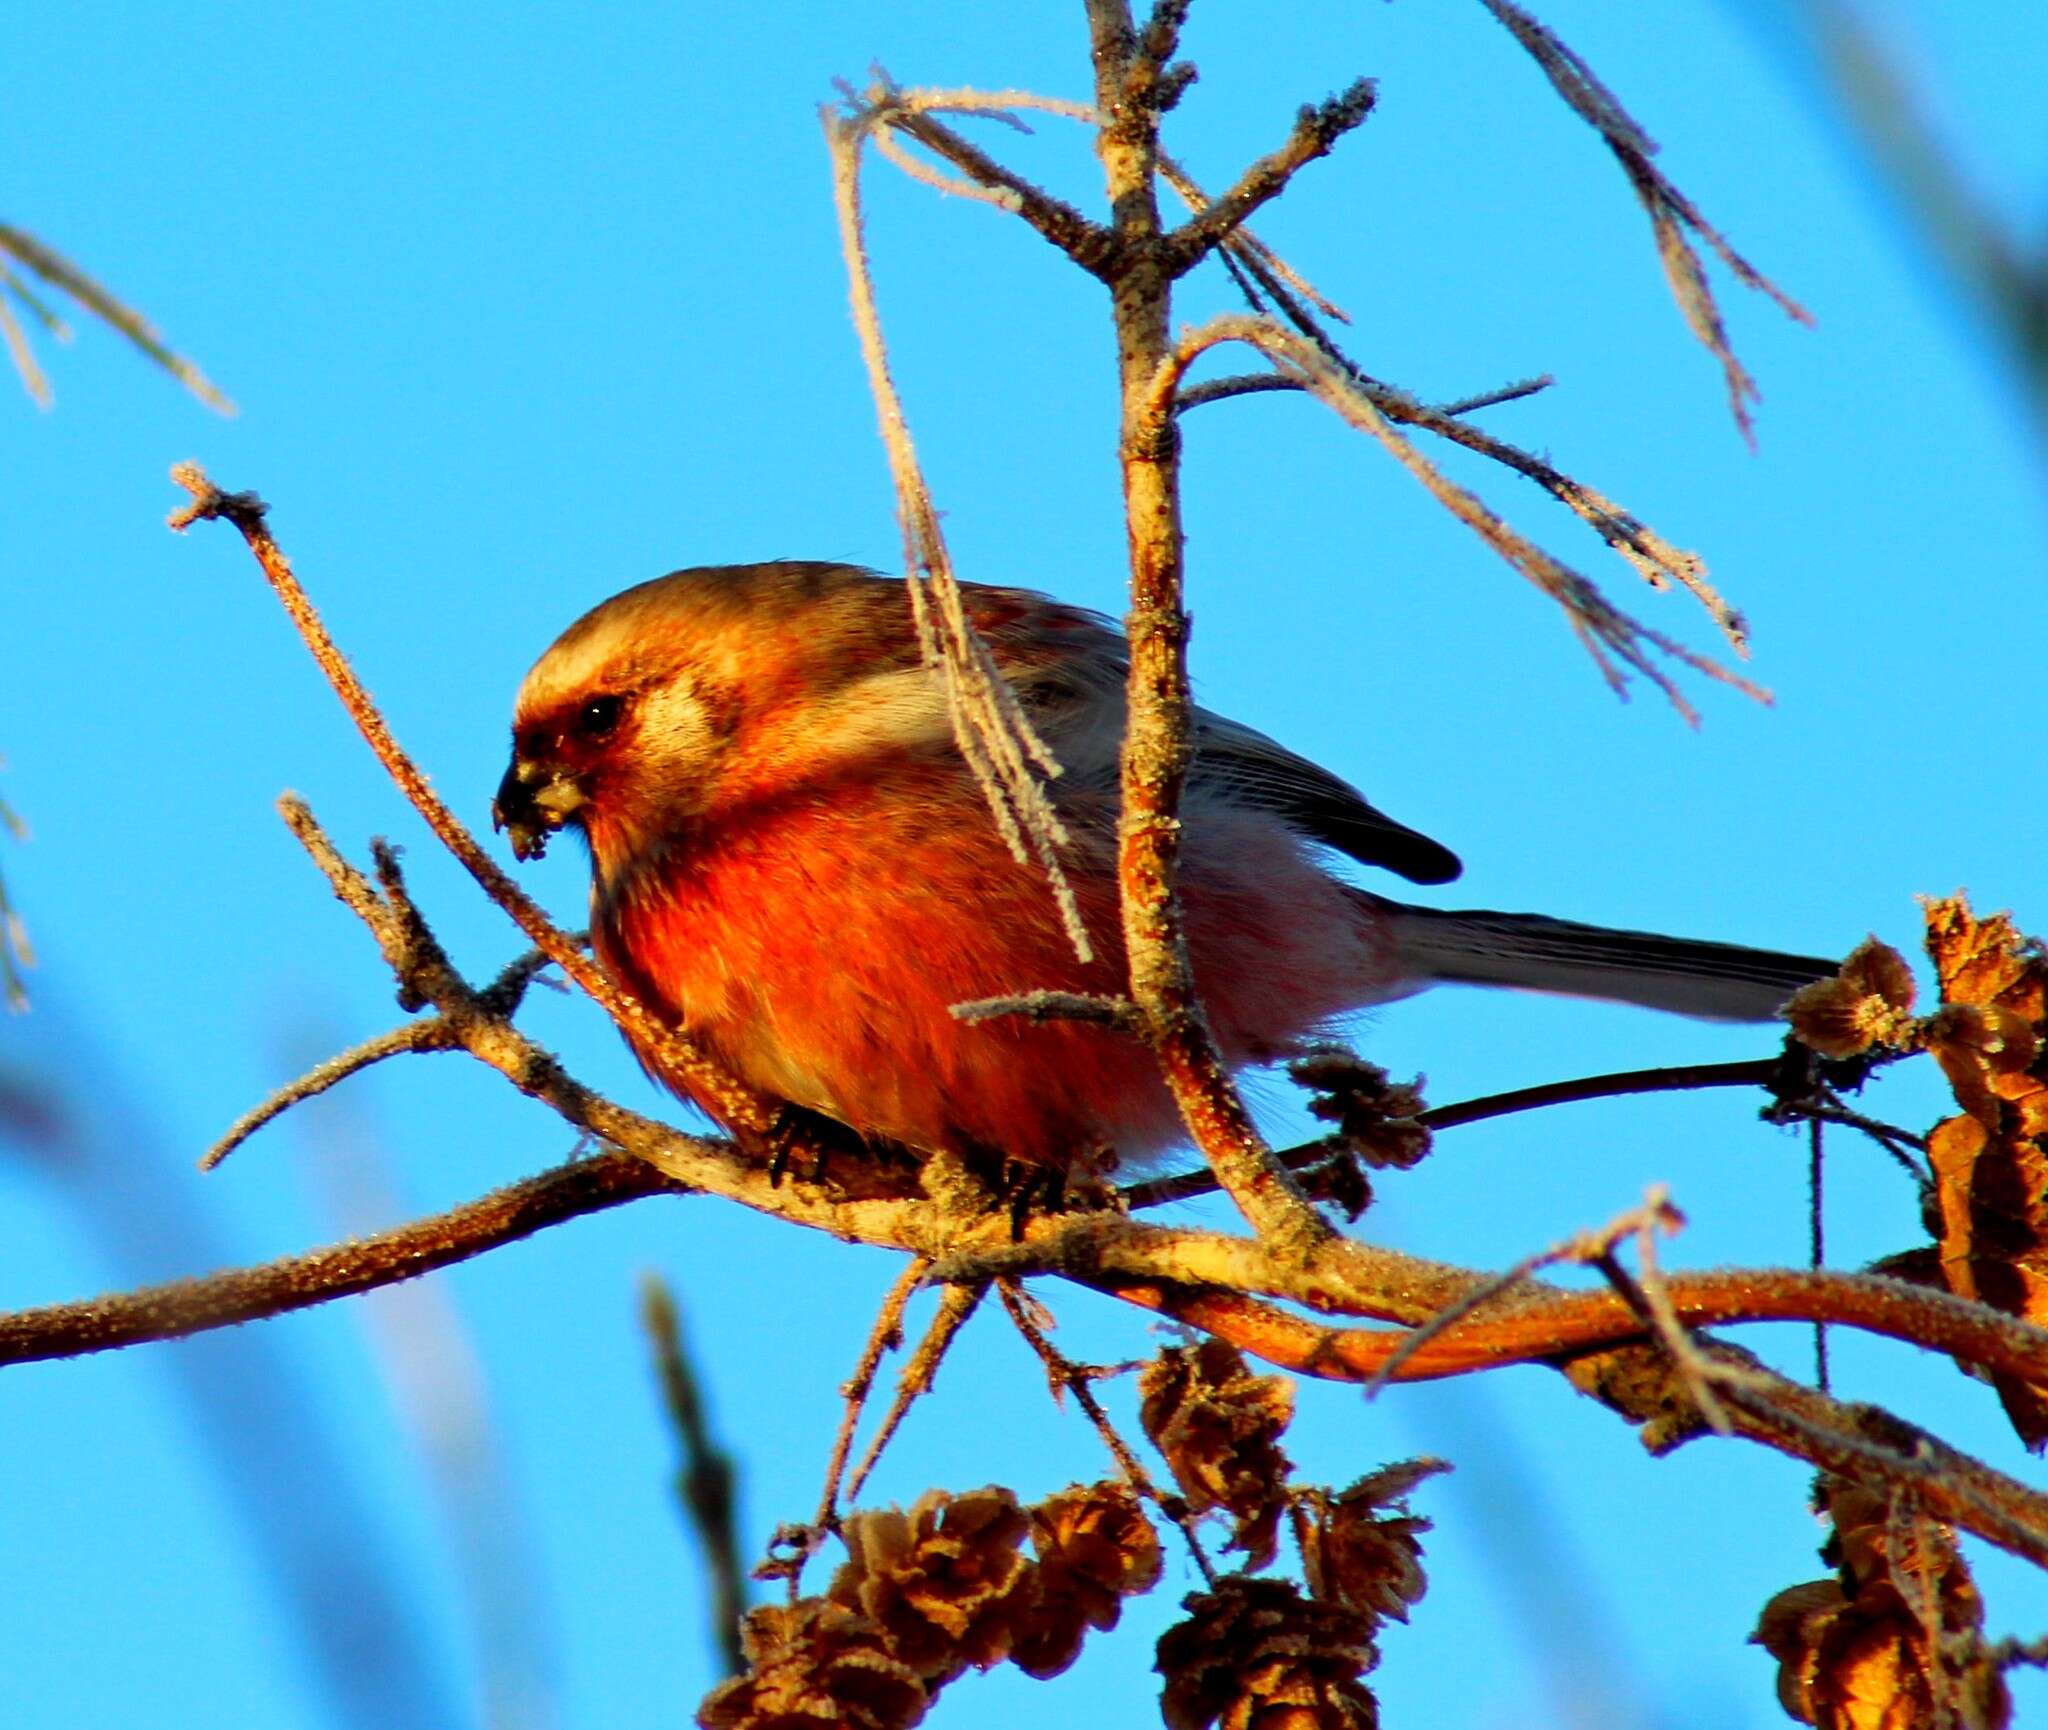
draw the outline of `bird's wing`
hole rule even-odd
[[[1278,815],[1304,834],[1367,865],[1383,867],[1419,884],[1451,882],[1462,873],[1461,861],[1448,848],[1380,812],[1346,782],[1253,729],[1203,710],[1197,712],[1197,776],[1243,801]]]
[[[1072,775],[1062,786],[1074,791],[1114,775],[1128,653],[1122,634],[1100,614],[1050,601],[1040,594],[963,584],[977,626],[986,634],[1015,690]],[[1449,849],[1378,811],[1346,782],[1255,730],[1207,710],[1196,710],[1196,778],[1239,802],[1273,813],[1308,837],[1356,859],[1423,884],[1447,883],[1461,874],[1462,864]]]

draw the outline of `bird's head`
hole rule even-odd
[[[844,566],[786,563],[684,570],[615,595],[572,625],[529,671],[514,706],[511,761],[494,800],[493,816],[522,860],[540,856],[554,830],[580,828],[604,877],[745,802],[813,788],[851,764],[918,747],[951,748],[943,692],[920,663],[902,586]]]

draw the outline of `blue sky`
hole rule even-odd
[[[0,859],[42,954],[32,1014],[0,1022],[0,1067],[48,1089],[77,1131],[64,1165],[10,1147],[0,1170],[0,1306],[275,1255],[459,1200],[565,1157],[572,1136],[472,1064],[389,1066],[200,1179],[196,1153],[292,1067],[399,1019],[376,957],[271,812],[289,786],[352,848],[388,833],[459,962],[486,971],[519,947],[379,776],[228,531],[164,532],[176,458],[271,499],[276,530],[402,737],[463,815],[483,823],[520,674],[558,628],[607,593],[677,565],[783,555],[893,564],[901,543],[846,309],[816,110],[838,76],[1087,94],[1079,9],[891,7],[43,7],[14,23],[3,220],[42,235],[143,308],[241,404],[214,419],[96,327],[52,353],[56,410],[0,402],[8,433],[0,792],[35,828]],[[2041,462],[1998,353],[1860,165],[1775,8],[1749,0],[1544,7],[1661,142],[1666,171],[1819,321],[1810,332],[1724,285],[1732,336],[1764,388],[1754,455],[1729,427],[1716,367],[1687,340],[1616,166],[1477,5],[1208,4],[1186,40],[1203,77],[1175,119],[1174,149],[1210,183],[1279,139],[1296,104],[1372,73],[1380,110],[1259,227],[1354,316],[1353,351],[1371,371],[1439,401],[1547,370],[1558,388],[1484,417],[1700,552],[1751,619],[1769,709],[1705,687],[1695,732],[1646,691],[1616,703],[1547,606],[1371,447],[1301,400],[1265,396],[1189,420],[1190,569],[1202,696],[1334,768],[1466,858],[1459,900],[1830,953],[1873,931],[1911,948],[1919,895],[1955,888],[2048,925],[2032,744],[2044,627]],[[513,1723],[674,1725],[711,1679],[699,1573],[668,1499],[669,1446],[633,1313],[643,1268],[676,1282],[722,1431],[742,1460],[747,1547],[812,1507],[845,1376],[894,1264],[709,1202],[659,1201],[558,1230],[398,1298],[0,1378],[0,1470],[17,1489],[1,1534],[0,1712],[11,1725],[484,1723],[488,1672]],[[1818,1572],[1802,1468],[1734,1443],[1650,1463],[1622,1427],[1535,1369],[1381,1397],[1308,1387],[1292,1447],[1311,1480],[1426,1451],[1459,1467],[1425,1489],[1432,1590],[1375,1677],[1391,1724],[1776,1725],[1769,1662],[1742,1640],[1766,1596]],[[907,404],[962,573],[1120,610],[1111,351],[1102,296],[1015,224],[870,170],[877,277]],[[1599,1105],[1458,1131],[1364,1222],[1372,1236],[1470,1264],[1504,1264],[1669,1184],[1691,1218],[1676,1265],[1803,1259],[1804,1145],[1720,1095]],[[1446,991],[1374,1015],[1362,1047],[1441,1101],[1606,1068],[1759,1054],[1763,1036],[1580,1004]],[[1106,1465],[996,1317],[981,1319],[877,1476],[879,1498],[1000,1481],[1037,1496]],[[2038,104],[2048,40],[2027,6],[1888,12],[1974,182],[2031,236],[2048,167]],[[1193,1579],[1176,1558],[1164,1587],[1049,1692],[1004,1675],[958,1684],[931,1723],[1147,1722],[1151,1642]],[[2028,1468],[1984,1389],[1901,1348],[1838,1341],[1837,1388],[1893,1404],[2008,1469]],[[1714,647],[1691,602],[1649,595],[1574,522],[1513,476],[1448,467],[1663,630]],[[1914,1241],[1913,1198],[1887,1163],[1843,1139],[1832,1161],[1831,1256],[1847,1266]],[[645,1110],[659,1102],[589,1007],[540,993],[531,1023],[583,1075]],[[1049,1290],[1073,1355],[1116,1361],[1151,1349],[1134,1313]],[[1049,125],[999,146],[1077,201],[1098,190],[1083,142]],[[407,1366],[430,1385],[461,1489],[443,1495],[387,1380]],[[1982,1572],[1995,1633],[2041,1631],[2048,1589],[1993,1558]],[[1924,1123],[1938,1107],[1925,1077],[1901,1076],[1870,1097],[1881,1116]],[[323,1671],[277,1581],[314,1579],[315,1619],[339,1642]],[[565,921],[582,900],[573,848],[527,878]],[[1745,1340],[1799,1370],[1809,1342],[1785,1328]],[[1302,1128],[1284,1084],[1259,1090],[1276,1134]],[[1195,280],[1182,316],[1228,306],[1221,280]]]

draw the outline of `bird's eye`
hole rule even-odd
[[[623,699],[616,695],[604,695],[587,702],[578,713],[574,729],[579,735],[589,738],[601,738],[613,731],[622,715]]]

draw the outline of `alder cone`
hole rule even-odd
[[[1788,1715],[1819,1730],[1916,1730],[1942,1722],[1961,1730],[2001,1730],[2010,1720],[2010,1699],[2001,1673],[1982,1655],[1982,1601],[1962,1565],[1947,1527],[1892,1504],[1883,1493],[1826,1479],[1820,1498],[1836,1529],[1823,1555],[1839,1565],[1837,1577],[1791,1586],[1768,1601],[1752,1638],[1779,1660],[1778,1695]]]
[[[908,1730],[924,1718],[930,1697],[921,1677],[888,1650],[882,1630],[867,1618],[827,1600],[812,1598],[795,1604],[764,1606],[746,1616],[742,1639],[750,1670],[711,1691],[696,1716],[702,1730]]]
[[[1389,1466],[1363,1478],[1336,1496],[1320,1490],[1302,1493],[1296,1527],[1308,1586],[1314,1597],[1336,1603],[1374,1619],[1388,1617],[1406,1622],[1409,1607],[1423,1597],[1427,1583],[1421,1565],[1419,1534],[1430,1529],[1431,1521],[1406,1511],[1384,1512],[1430,1475],[1450,1469],[1445,1461],[1424,1458]]]
[[[1141,1424],[1165,1458],[1195,1513],[1222,1507],[1237,1519],[1231,1544],[1247,1554],[1250,1567],[1263,1567],[1273,1560],[1280,1517],[1287,1504],[1290,1463],[1278,1440],[1292,1416],[1294,1385],[1284,1377],[1251,1373],[1237,1348],[1211,1337],[1191,1347],[1166,1347],[1140,1372]]]
[[[1305,1599],[1289,1581],[1230,1575],[1212,1592],[1185,1599],[1188,1619],[1167,1630],[1158,1643],[1156,1667],[1165,1678],[1161,1712],[1168,1730],[1369,1730],[1378,1727],[1377,1701],[1359,1678],[1378,1661],[1368,1620],[1339,1606]]]
[[[1030,1566],[1018,1549],[1031,1523],[1011,1490],[992,1486],[954,1496],[939,1490],[927,1491],[907,1512],[894,1508],[848,1515],[843,1526],[849,1559],[836,1573],[826,1595],[834,1603],[861,1614],[880,1629],[890,1650],[935,1689],[971,1666],[985,1670],[1008,1656],[1015,1637],[1014,1619],[1028,1604]]]
[[[1821,1055],[1842,1060],[1878,1048],[1910,1049],[1918,1040],[1911,1011],[1918,991],[1909,965],[1897,951],[1871,935],[1851,953],[1836,974],[1801,987],[1786,1003],[1783,1013],[1796,1039]]]
[[[1075,1485],[1046,1499],[1031,1510],[1032,1539],[1037,1559],[1028,1606],[1016,1619],[1012,1662],[1031,1675],[1044,1680],[1065,1670],[1078,1654],[1089,1627],[1106,1632],[1119,1622],[1122,1598],[1151,1590],[1161,1575],[1163,1558],[1157,1533],[1134,1492],[1121,1483],[1105,1482],[1087,1486]]]

